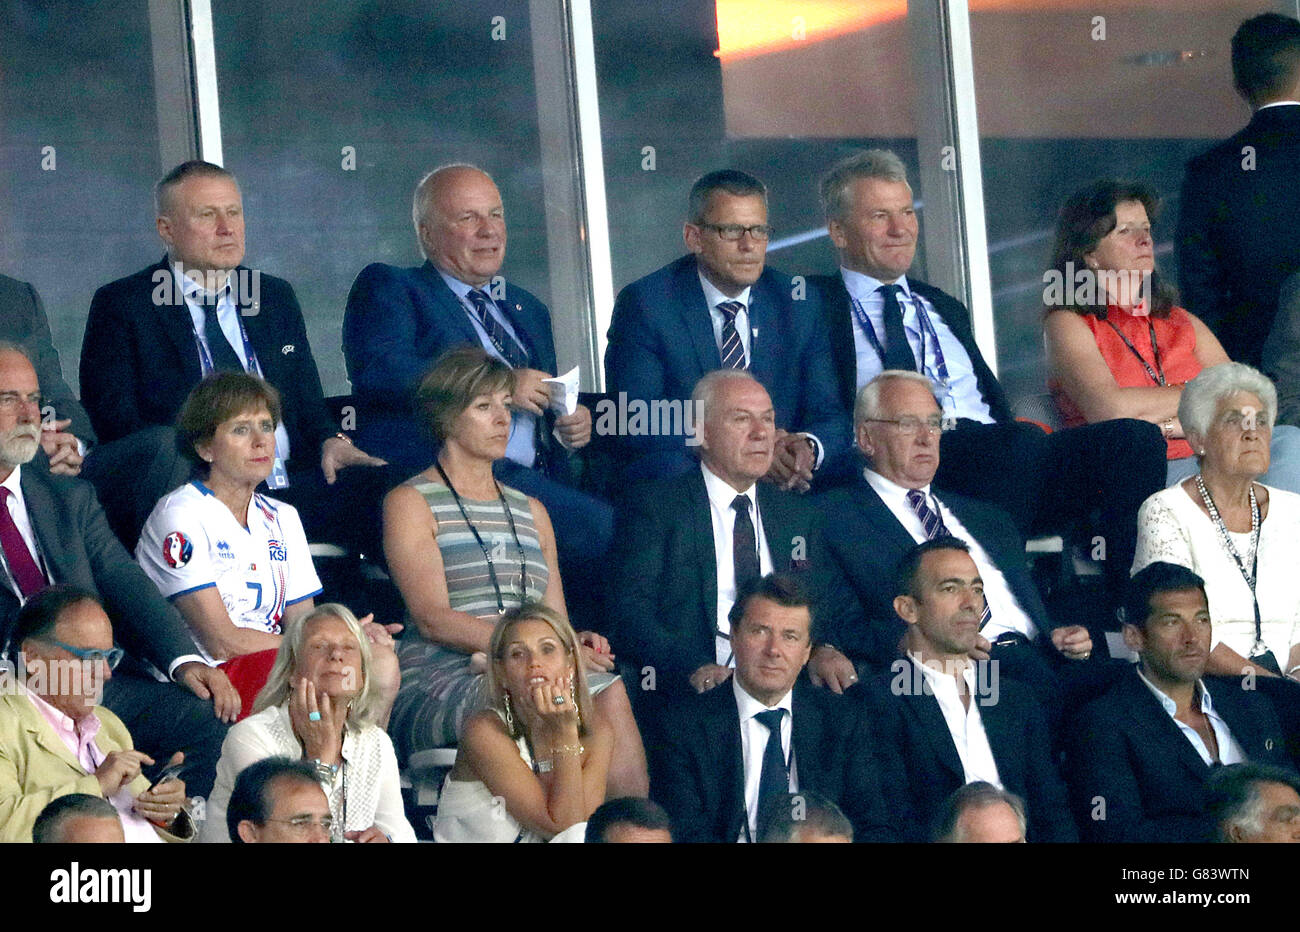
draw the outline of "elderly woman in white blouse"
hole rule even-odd
[[[372,677],[371,648],[355,615],[343,605],[328,602],[289,624],[266,685],[258,695],[253,714],[230,729],[223,745],[214,787],[207,804],[201,841],[228,842],[225,813],[237,775],[246,767],[267,757],[282,756],[310,761],[329,800],[336,841],[375,842],[415,842],[415,835],[403,812],[397,761],[389,736],[375,723],[379,710],[378,684]]]
[[[1207,673],[1238,676],[1248,669],[1261,677],[1300,676],[1300,495],[1266,486],[1256,480],[1269,469],[1271,434],[1277,407],[1275,386],[1260,372],[1240,363],[1224,363],[1208,368],[1185,386],[1177,414],[1200,465],[1199,473],[1150,497],[1140,509],[1134,572],[1157,560],[1185,565],[1204,578],[1214,636]]]

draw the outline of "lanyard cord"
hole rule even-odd
[[[498,608],[498,614],[504,614],[506,610],[494,565],[489,549],[471,520],[457,491],[440,463],[435,460],[435,466],[451,493],[465,522],[481,549],[487,564],[490,580],[494,589]],[[520,560],[521,600],[527,599],[527,589],[528,581],[526,565],[526,554],[518,534],[512,511],[501,487],[494,479],[500,501],[519,554]]]
[[[1125,334],[1111,320],[1107,319],[1105,321],[1142,365],[1153,382],[1157,385],[1162,387],[1168,384],[1164,373],[1160,354],[1153,325],[1149,319],[1147,323],[1150,341],[1155,363],[1155,370],[1151,366]]]

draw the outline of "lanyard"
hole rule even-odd
[[[920,357],[918,361],[920,371],[925,372],[927,333],[933,341],[934,347],[934,372],[940,382],[946,386],[949,382],[949,373],[936,330],[923,306],[912,298],[912,306],[916,309],[920,333]],[[850,297],[853,314],[867,339],[884,366],[885,350],[873,326],[860,301],[855,297]]]
[[[1166,378],[1162,365],[1161,358],[1152,322],[1148,319],[1147,324],[1149,332],[1149,336],[1155,364],[1155,370],[1151,366],[1125,334],[1111,320],[1107,319],[1105,321],[1123,342],[1131,353],[1135,356],[1142,365],[1151,380],[1159,386],[1167,386]]]
[[[1255,642],[1252,652],[1252,657],[1259,656],[1266,652],[1262,639],[1262,620],[1256,591],[1258,547],[1261,521],[1259,508],[1252,483],[1249,492],[1252,523],[1250,553],[1252,563],[1248,572],[1245,562],[1239,554],[1199,472],[1195,478],[1195,483],[1208,512],[1218,531],[1222,545],[1233,560],[1251,592],[1254,610],[1255,632]]]
[[[435,466],[451,493],[466,524],[483,553],[492,585],[495,593],[499,615],[503,615],[506,611],[493,561],[489,550],[465,509],[460,497],[440,463],[435,460]],[[528,579],[526,567],[526,555],[518,534],[511,509],[499,484],[494,481],[502,507],[518,550],[520,560],[521,600],[527,599]]]

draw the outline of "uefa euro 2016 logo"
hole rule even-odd
[[[184,567],[191,559],[193,552],[192,542],[181,532],[177,531],[169,534],[164,539],[162,547],[163,556],[168,565],[174,569]]]

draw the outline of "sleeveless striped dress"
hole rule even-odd
[[[402,681],[392,712],[389,730],[403,760],[415,751],[455,744],[466,717],[485,705],[486,677],[469,672],[469,654],[428,641],[409,617],[397,650]],[[502,487],[525,556],[526,582],[520,578],[520,554],[500,500],[480,501],[461,498],[465,510],[491,555],[505,609],[517,607],[526,599],[540,600],[547,589],[549,574],[526,495],[514,489]],[[446,485],[423,481],[414,487],[424,498],[436,521],[436,539],[443,561],[451,607],[495,624],[499,616],[496,596],[483,552]]]

